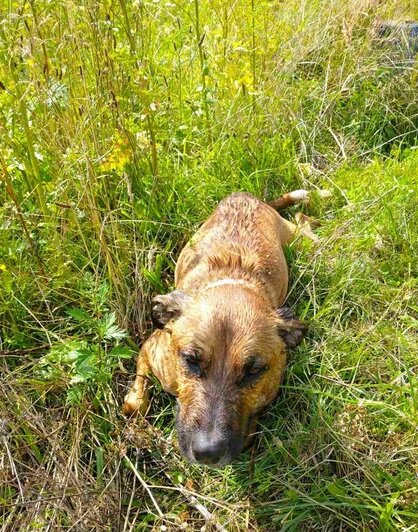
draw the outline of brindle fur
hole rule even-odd
[[[146,413],[149,401],[147,374],[152,372],[160,381],[164,389],[178,398],[177,426],[181,450],[188,459],[194,460],[191,442],[197,433],[207,435],[217,431],[230,441],[227,450],[217,466],[230,462],[249,440],[258,412],[271,402],[277,394],[286,362],[286,345],[294,346],[302,339],[304,327],[287,308],[279,310],[286,297],[288,284],[288,271],[282,247],[290,242],[298,231],[298,227],[282,218],[273,208],[248,193],[234,193],[220,202],[217,208],[182,250],[176,266],[175,277],[176,291],[154,299],[154,317],[160,327],[145,341],[138,358],[136,379],[133,387],[125,398],[124,413]],[[260,357],[268,368],[258,380],[249,386],[241,385],[245,364],[255,356]],[[200,364],[204,377],[200,378],[189,374],[180,353],[191,349],[197,350],[201,358]]]

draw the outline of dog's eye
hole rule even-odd
[[[260,366],[262,367],[256,366],[252,366],[246,370],[246,374],[249,375],[257,375],[262,373],[268,368],[265,366]]]
[[[250,359],[244,367],[243,375],[240,381],[240,385],[243,386],[249,385],[257,381],[260,376],[269,368],[263,361],[256,359]]]
[[[201,359],[200,354],[195,351],[185,351],[179,353],[187,370],[191,374],[198,377],[203,377],[203,371],[200,365]]]

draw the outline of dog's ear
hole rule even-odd
[[[302,322],[298,319],[290,308],[286,307],[281,307],[276,312],[278,319],[277,329],[280,336],[288,347],[295,347],[301,342],[306,333],[308,328],[306,324]]]
[[[164,295],[157,295],[152,300],[152,321],[154,326],[158,328],[163,328],[170,320],[178,318],[190,298],[186,293],[180,290],[176,290],[172,292]]]

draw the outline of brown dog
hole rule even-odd
[[[164,389],[178,398],[177,428],[181,452],[191,461],[218,467],[230,463],[248,442],[255,426],[257,414],[274,399],[278,391],[286,361],[286,348],[296,346],[302,339],[306,328],[289,309],[281,306],[287,294],[288,274],[283,248],[300,231],[313,238],[308,226],[299,227],[283,219],[275,210],[303,201],[307,196],[306,191],[294,191],[268,204],[247,193],[235,193],[225,198],[181,252],[175,271],[176,291],[153,298],[153,322],[158,328],[144,344],[138,358],[136,379],[133,388],[125,397],[124,410],[125,414],[146,413],[149,401],[149,382],[146,375],[151,372],[159,379]]]

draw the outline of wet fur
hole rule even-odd
[[[137,377],[134,386],[125,399],[124,410],[128,415],[138,411],[144,414],[148,405],[148,380],[146,376],[151,372],[158,378],[166,391],[178,397],[177,427],[181,449],[184,455],[192,460],[191,441],[196,433],[212,434],[215,430],[229,440],[228,449],[218,466],[231,461],[248,441],[253,430],[257,413],[273,400],[278,391],[286,361],[286,347],[296,345],[303,336],[304,327],[290,310],[280,309],[287,294],[288,274],[283,248],[295,235],[297,227],[284,219],[271,207],[247,193],[235,193],[224,199],[181,252],[176,266],[175,277],[176,290],[170,294],[157,296],[154,301],[154,320],[159,327],[145,343],[138,358]],[[242,386],[246,366],[254,354],[261,356],[269,370],[250,386]],[[199,352],[204,379],[189,374],[180,353],[191,348]]]

